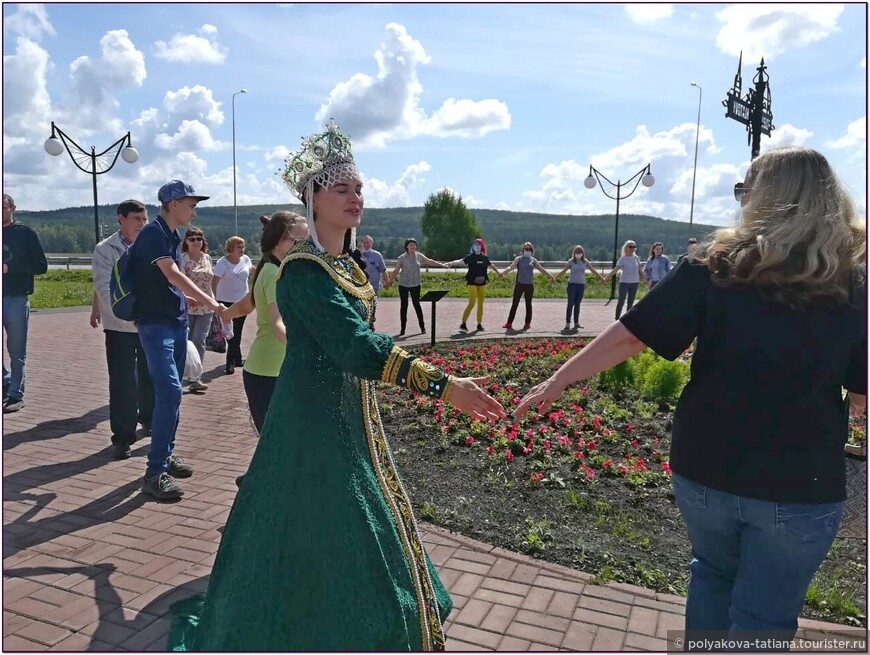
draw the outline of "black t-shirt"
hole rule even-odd
[[[490,265],[490,261],[487,255],[473,253],[466,256],[463,261],[468,267],[466,278],[467,284],[471,285],[482,286],[488,282],[488,268]]]
[[[816,304],[801,312],[764,298],[752,287],[714,287],[705,265],[683,260],[621,319],[624,326],[658,354],[673,361],[698,337],[691,367],[691,378],[679,400],[674,419],[670,464],[674,472],[707,486],[740,495],[777,502],[821,503],[845,500],[845,469],[843,448],[849,426],[841,387],[865,395],[867,387],[867,336],[866,287],[862,282],[851,304]]]

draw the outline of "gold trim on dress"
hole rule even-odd
[[[291,261],[304,260],[315,262],[323,268],[340,288],[351,296],[367,301],[374,299],[376,295],[372,286],[365,273],[349,255],[337,257],[322,252],[310,243],[306,241],[297,243],[287,254],[279,267],[276,280],[280,279],[286,264]],[[371,313],[371,308],[367,307],[367,311]]]
[[[435,590],[426,562],[425,554],[408,496],[397,474],[390,449],[385,437],[372,380],[360,380],[361,397],[364,424],[373,467],[384,497],[393,516],[398,535],[405,552],[411,579],[417,600],[422,651],[445,651],[445,636],[440,617]]]

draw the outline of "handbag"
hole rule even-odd
[[[225,353],[227,349],[227,339],[223,327],[223,323],[217,314],[213,314],[205,346],[207,350],[219,353]]]

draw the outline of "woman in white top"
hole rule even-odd
[[[572,254],[565,267],[554,277],[558,278],[570,270],[567,287],[568,299],[564,331],[576,330],[585,327],[579,324],[579,318],[580,304],[585,294],[586,274],[587,270],[592,271],[603,283],[606,279],[586,260],[584,247],[578,244],[572,250]],[[573,329],[570,322],[573,313]]]
[[[621,271],[618,299],[615,316],[619,320],[627,295],[628,303],[628,311],[632,308],[640,281],[645,279],[640,260],[635,253],[637,247],[635,241],[627,240],[622,248],[622,256],[618,259],[615,267],[605,278],[609,278]]]
[[[195,227],[189,227],[186,232],[182,246],[184,270],[185,275],[189,278],[206,294],[213,297],[212,285],[213,275],[212,261],[208,252],[208,245],[203,231]],[[188,338],[194,345],[200,357],[200,361],[204,364],[205,343],[211,325],[213,314],[211,308],[201,303],[190,303],[188,311]],[[188,390],[198,392],[205,391],[209,387],[198,378],[192,381]]]
[[[241,237],[231,236],[225,243],[225,250],[227,254],[218,261],[213,270],[212,288],[217,301],[227,307],[244,298],[249,293],[249,275],[254,267],[250,258],[244,254],[245,248],[245,241]],[[227,341],[226,368],[226,374],[234,373],[235,367],[244,365],[240,347],[242,331],[246,316],[241,316],[233,319],[233,337]]]

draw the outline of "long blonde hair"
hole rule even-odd
[[[754,285],[764,297],[798,308],[817,301],[846,302],[854,275],[859,275],[866,262],[866,227],[858,222],[854,204],[824,157],[815,150],[801,147],[773,149],[753,161],[747,176],[747,190],[740,225],[716,231],[711,241],[697,248],[690,258],[705,263],[710,270],[714,284],[724,287],[743,285]]]

